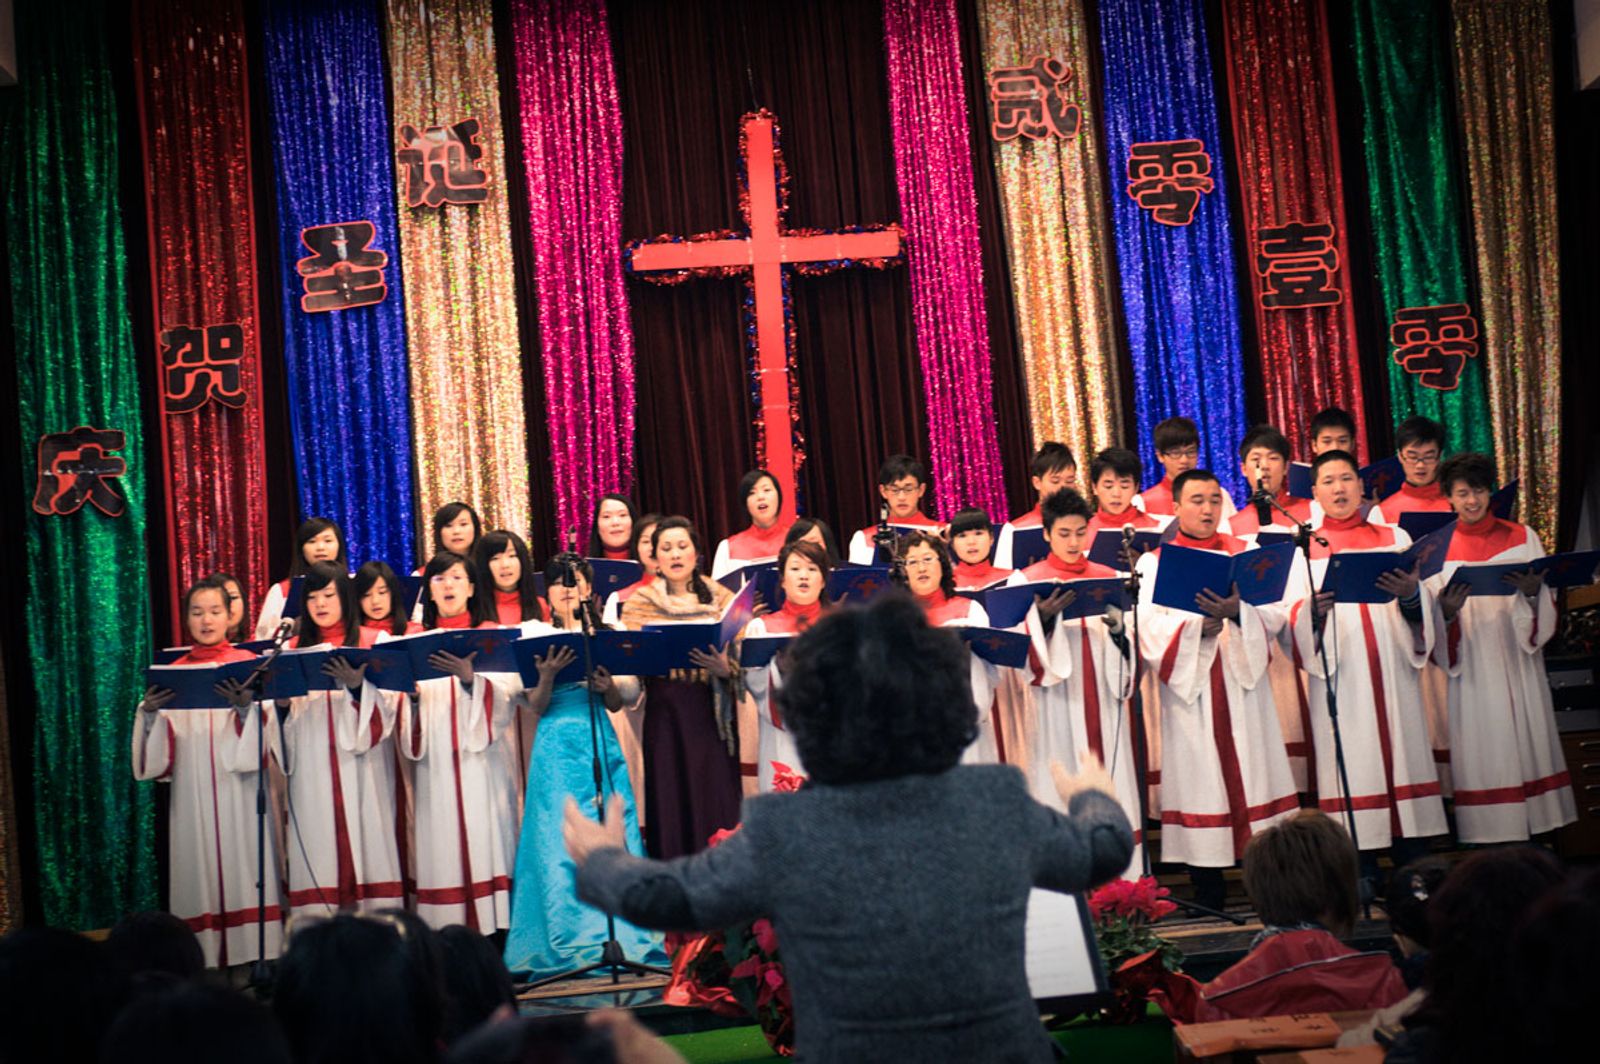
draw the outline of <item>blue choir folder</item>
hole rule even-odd
[[[1287,489],[1292,496],[1303,498],[1312,498],[1311,464],[1307,463],[1294,462],[1289,465],[1287,476]]]
[[[1026,634],[977,626],[965,626],[954,629],[968,645],[973,654],[994,665],[1009,668],[1022,668],[1027,664],[1031,640]]]
[[[1397,455],[1391,455],[1358,470],[1363,486],[1364,497],[1381,501],[1399,490],[1404,483],[1404,470]]]
[[[1320,590],[1334,592],[1336,602],[1377,604],[1393,601],[1394,596],[1376,586],[1377,579],[1387,572],[1408,570],[1418,561],[1414,551],[1346,551],[1333,555],[1329,560]]]
[[[1014,530],[1012,536],[1012,569],[1023,569],[1045,558],[1049,553],[1049,547],[1043,526]]]
[[[422,596],[424,584],[424,578],[419,574],[397,574],[401,587],[402,602],[391,607],[403,616],[408,618],[412,616]]]
[[[1499,518],[1509,520],[1518,498],[1520,479],[1515,479],[1500,487],[1490,498],[1490,508],[1493,515]]]
[[[402,646],[409,657],[412,675],[415,681],[434,679],[451,675],[432,666],[427,659],[436,652],[445,652],[463,658],[470,654],[476,654],[472,661],[474,672],[498,672],[513,673],[518,672],[514,644],[520,637],[520,629],[513,627],[474,629],[435,629],[427,632],[386,641],[384,646]]]
[[[1194,600],[1203,590],[1210,590],[1221,597],[1227,597],[1236,584],[1242,601],[1252,605],[1275,603],[1283,599],[1295,549],[1291,543],[1277,543],[1231,556],[1169,544],[1162,548],[1153,595],[1155,604],[1178,610],[1201,613]]]
[[[1412,511],[1401,514],[1398,519],[1398,525],[1413,541],[1417,541],[1455,521],[1457,516],[1451,511]]]
[[[1531,566],[1528,562],[1505,564],[1463,565],[1455,569],[1450,578],[1450,584],[1464,584],[1469,587],[1471,596],[1509,596],[1517,591],[1516,585],[1504,579],[1508,574],[1528,572]]]
[[[835,603],[846,601],[852,605],[861,605],[891,588],[892,582],[889,568],[874,566],[856,566],[842,565],[830,572],[827,583],[827,590],[830,600]]]
[[[154,665],[146,669],[145,684],[173,691],[175,699],[162,708],[176,710],[229,708],[226,699],[215,691],[216,685],[226,680],[244,681],[259,663],[259,659],[250,659],[218,665]]]
[[[1505,575],[1532,571],[1544,573],[1545,585],[1556,589],[1578,586],[1585,586],[1593,582],[1600,562],[1600,551],[1584,551],[1551,555],[1533,561],[1460,566],[1451,575],[1450,584],[1464,583],[1471,587],[1471,595],[1508,595],[1516,592],[1516,586],[1504,579]]]
[[[1295,537],[1294,533],[1269,529],[1265,529],[1255,533],[1255,546],[1264,547],[1285,543],[1294,545]]]
[[[993,589],[985,595],[983,601],[991,623],[995,628],[1010,629],[1023,622],[1036,598],[1047,598],[1061,589],[1072,589],[1076,596],[1058,615],[1062,620],[1102,615],[1108,606],[1124,607],[1126,603],[1126,586],[1120,578],[1092,578],[1069,581],[1042,581]]]
[[[584,638],[581,632],[572,631],[518,639],[513,645],[519,674],[525,687],[532,689],[538,685],[540,678],[536,661],[562,647],[570,648],[575,653],[575,660],[560,672],[555,677],[557,683],[575,682],[584,679]]]
[[[193,649],[188,645],[158,649],[152,656],[152,665],[167,665],[173,663]],[[274,643],[272,639],[246,641],[235,644],[235,648],[259,655],[272,647]]]
[[[594,572],[594,583],[593,592],[602,604],[612,594],[636,583],[644,577],[644,568],[638,561],[599,558],[586,559]]]
[[[592,654],[594,664],[607,670],[614,675],[651,676],[664,676],[676,666],[669,659],[670,647],[661,639],[659,631],[651,630],[638,631],[609,629],[601,629],[592,636]],[[686,662],[682,667],[690,667]]]
[[[739,567],[721,577],[719,582],[730,590],[736,592],[742,589],[749,582],[761,580],[765,574],[771,574],[770,582],[766,585],[770,589],[776,586],[777,569],[775,563],[769,560],[757,562]],[[764,595],[764,599],[770,603],[771,599]]]
[[[1088,555],[1090,560],[1118,571],[1127,571],[1127,564],[1123,556],[1123,540],[1121,529],[1102,529],[1096,534]],[[1163,542],[1163,531],[1158,529],[1135,530],[1132,546],[1135,551],[1141,553],[1158,548]]]
[[[288,650],[283,653],[280,660],[292,661],[299,668],[307,693],[338,690],[341,685],[323,669],[333,657],[341,657],[353,668],[358,667],[366,660],[364,648],[321,645],[312,648]]]
[[[767,666],[780,650],[791,642],[796,636],[788,635],[746,637],[740,647],[740,665],[745,668],[757,668]]]
[[[1420,578],[1425,580],[1430,578],[1442,570],[1455,529],[1455,521],[1453,517],[1450,521],[1417,539],[1405,553],[1405,557],[1411,560],[1406,564],[1414,563],[1418,565]]]
[[[647,624],[643,630],[660,634],[668,668],[695,668],[688,656],[692,650],[716,650],[728,646],[754,616],[754,608],[758,589],[756,582],[750,582],[727,604],[719,621],[706,622]]]

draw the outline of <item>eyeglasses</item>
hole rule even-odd
[[[1407,450],[1399,453],[1399,458],[1404,462],[1412,464],[1429,465],[1437,464],[1440,460],[1438,451],[1428,452],[1419,452]]]
[[[1199,454],[1199,447],[1187,447],[1185,448],[1178,448],[1160,452],[1164,456],[1172,458],[1198,458]]]
[[[921,487],[920,483],[911,485],[888,485],[884,487],[884,491],[890,495],[901,496],[914,495]]]
[[[939,564],[939,559],[935,556],[930,557],[910,558],[904,559],[903,564],[908,568],[923,568],[931,566],[935,566]]]

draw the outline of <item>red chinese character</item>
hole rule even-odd
[[[1478,327],[1466,303],[1403,308],[1397,311],[1391,329],[1391,340],[1395,347],[1394,358],[1409,373],[1417,375],[1422,386],[1442,390],[1454,390],[1459,384],[1466,360],[1478,354]]]
[[[1209,176],[1211,161],[1200,140],[1188,140],[1136,143],[1131,145],[1127,168],[1129,181],[1128,194],[1159,223],[1174,226],[1191,224],[1201,195],[1213,190],[1215,184]]]
[[[1069,137],[1077,134],[1081,118],[1080,107],[1067,101],[1065,88],[1072,75],[1070,67],[1060,60],[1039,55],[1029,67],[995,69],[989,75],[989,96],[992,103],[992,134],[996,140],[1007,141],[1023,136],[1036,141],[1048,136]]]
[[[376,234],[372,221],[351,221],[308,228],[302,231],[301,241],[315,253],[297,261],[296,269],[302,275],[306,295],[301,299],[302,309],[309,313],[346,309],[380,303],[386,296],[387,288],[383,272],[387,262],[386,252],[367,249]]]
[[[405,173],[406,202],[412,209],[421,206],[438,207],[446,203],[464,205],[484,202],[487,197],[489,178],[479,165],[484,149],[476,142],[480,127],[477,118],[469,118],[450,126],[431,126],[420,132],[410,124],[401,126],[398,162]]]
[[[1257,230],[1256,271],[1263,279],[1260,303],[1264,309],[1290,309],[1339,304],[1343,294],[1330,283],[1339,262],[1339,255],[1333,244],[1333,226],[1327,222],[1314,224],[1292,221],[1280,227],[1263,227]]]
[[[213,399],[233,408],[243,407],[246,399],[241,380],[241,361],[244,351],[244,329],[238,322],[200,328],[182,325],[160,333],[162,371],[167,413],[176,414],[198,409]]]
[[[115,489],[114,480],[126,472],[126,460],[111,453],[124,447],[123,431],[80,426],[70,431],[43,435],[38,444],[36,492],[32,504],[34,511],[43,515],[65,515],[77,512],[87,501],[108,516],[120,516],[126,509],[126,499]]]

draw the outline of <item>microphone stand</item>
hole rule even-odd
[[[589,602],[580,602],[577,612],[583,645],[583,668],[589,715],[592,756],[592,775],[597,816],[603,821],[605,815],[606,781],[601,750],[600,708],[592,684],[594,670],[592,652],[594,621]],[[528,991],[557,982],[579,978],[594,972],[609,969],[613,988],[620,984],[621,974],[671,976],[670,970],[629,959],[617,938],[615,916],[609,910],[605,912],[607,936],[598,961],[536,980],[525,987]],[[562,577],[562,587],[572,589],[577,587],[576,565],[569,563]]]
[[[1359,845],[1338,712],[1337,690],[1328,665],[1327,653],[1322,631],[1318,631],[1316,598],[1317,590],[1311,572],[1311,543],[1315,541],[1322,546],[1328,546],[1327,539],[1317,534],[1308,522],[1302,522],[1261,487],[1251,499],[1252,504],[1263,502],[1286,517],[1295,530],[1294,540],[1305,560],[1310,597],[1309,604],[1312,611],[1312,629],[1322,670],[1327,708],[1333,737],[1337,777],[1345,800],[1345,823],[1352,842],[1359,854]]]
[[[286,619],[280,623],[271,646],[241,685],[255,695],[254,704],[257,708],[257,781],[256,804],[257,836],[257,921],[258,955],[250,974],[250,984],[258,990],[265,990],[270,982],[271,965],[266,956],[266,831],[268,800],[267,769],[265,758],[265,717],[267,710],[261,702],[266,674],[284,649],[295,628],[293,621]]]

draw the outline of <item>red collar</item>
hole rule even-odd
[[[197,645],[191,646],[183,657],[184,663],[202,664],[216,662],[232,652],[235,648],[226,639],[223,642],[209,646],[203,646]]]
[[[603,546],[602,551],[602,557],[609,560],[630,560],[632,556],[629,547],[614,548]]]
[[[924,609],[925,613],[931,614],[948,604],[950,599],[940,587],[930,594],[925,596],[921,595],[914,596],[919,605]]]
[[[1138,525],[1138,517],[1142,516],[1138,509],[1131,506],[1119,514],[1111,514],[1101,509],[1097,510],[1095,519],[1101,527],[1114,528],[1120,528],[1128,524]]]
[[[334,646],[341,646],[345,645],[346,636],[344,626],[342,622],[336,626],[321,630],[320,635],[316,643],[310,644],[303,642],[302,638],[298,635],[291,640],[289,645],[295,648],[323,644],[330,644]]]
[[[1014,528],[1031,527],[1042,525],[1042,505],[1035,505],[1031,510],[1012,519],[1011,523]]]
[[[1420,501],[1437,501],[1443,498],[1442,487],[1436,479],[1432,484],[1417,487],[1405,481],[1397,494],[1401,494]]]
[[[473,627],[470,608],[452,617],[438,617],[436,621],[436,627],[447,629],[465,629]]]
[[[1085,575],[1090,563],[1087,554],[1080,554],[1078,561],[1074,563],[1070,563],[1062,559],[1052,551],[1046,555],[1043,560],[1051,572],[1065,578],[1079,578]]]
[[[1222,551],[1226,549],[1221,533],[1214,531],[1209,538],[1201,540],[1184,533],[1180,528],[1169,541],[1174,545],[1203,550]]]
[[[775,557],[783,546],[790,524],[780,521],[765,529],[753,525],[729,538],[730,555],[737,558]]]
[[[955,569],[957,584],[962,587],[983,586],[1009,575],[1009,570],[999,569],[990,562],[986,561],[981,563],[957,562]]]
[[[780,612],[793,619],[797,630],[804,631],[819,617],[822,611],[822,604],[819,600],[807,606],[796,605],[792,600],[786,599]]]
[[[1455,535],[1474,537],[1487,537],[1495,534],[1499,526],[1506,523],[1491,513],[1475,523],[1470,524],[1458,520],[1455,527]]]
[[[502,624],[519,624],[522,620],[522,607],[521,594],[519,590],[506,591],[496,588],[494,592],[497,617]]]
[[[1337,519],[1325,515],[1318,529],[1338,532],[1349,531],[1359,528],[1369,523],[1366,516],[1359,509],[1347,518]]]

